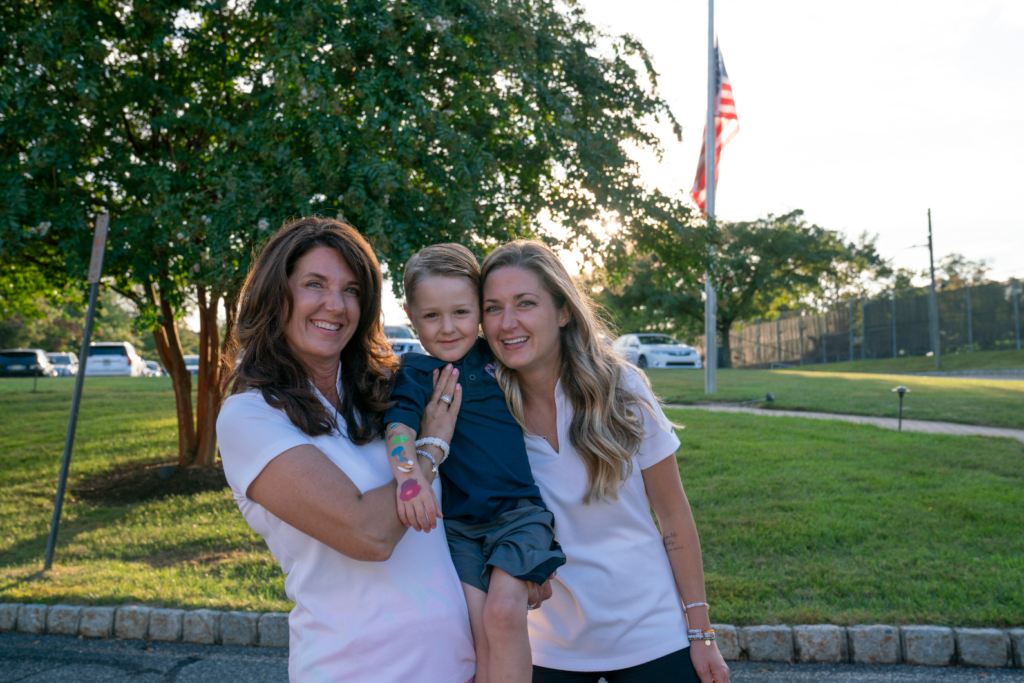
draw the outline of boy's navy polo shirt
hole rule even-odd
[[[509,411],[503,394],[494,376],[495,361],[486,340],[480,337],[467,355],[452,364],[459,370],[458,381],[462,387],[462,402],[451,444],[449,457],[439,469],[442,482],[442,510],[446,519],[457,519],[472,524],[489,522],[499,514],[515,508],[519,500],[525,498],[543,507],[541,496],[532,476],[521,428]],[[403,354],[391,399],[395,404],[385,412],[385,424],[399,422],[419,432],[422,415],[433,391],[432,370],[442,368],[448,363],[422,354]]]

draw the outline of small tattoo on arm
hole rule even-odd
[[[400,499],[403,501],[408,501],[416,497],[422,491],[420,484],[414,479],[408,479],[400,486]]]
[[[680,546],[676,544],[677,532],[671,532],[670,534],[663,536],[663,542],[666,548],[666,552],[672,552],[678,550],[682,550],[684,546]]]

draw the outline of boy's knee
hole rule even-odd
[[[512,632],[519,630],[525,630],[527,624],[526,607],[525,603],[508,596],[489,596],[484,608],[484,622],[485,630],[489,633]]]

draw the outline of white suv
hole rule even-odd
[[[700,369],[702,365],[699,351],[665,334],[639,333],[620,336],[612,346],[629,361],[636,364],[640,368],[685,368]]]
[[[141,377],[146,375],[146,368],[145,363],[131,344],[127,342],[99,342],[90,344],[88,359],[85,370],[85,376],[120,376]]]

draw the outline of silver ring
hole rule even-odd
[[[527,610],[530,611],[536,608],[536,603],[532,604],[528,604],[527,606]]]
[[[452,403],[453,399],[450,395],[442,395],[440,398],[441,401],[446,403],[450,405]]]

